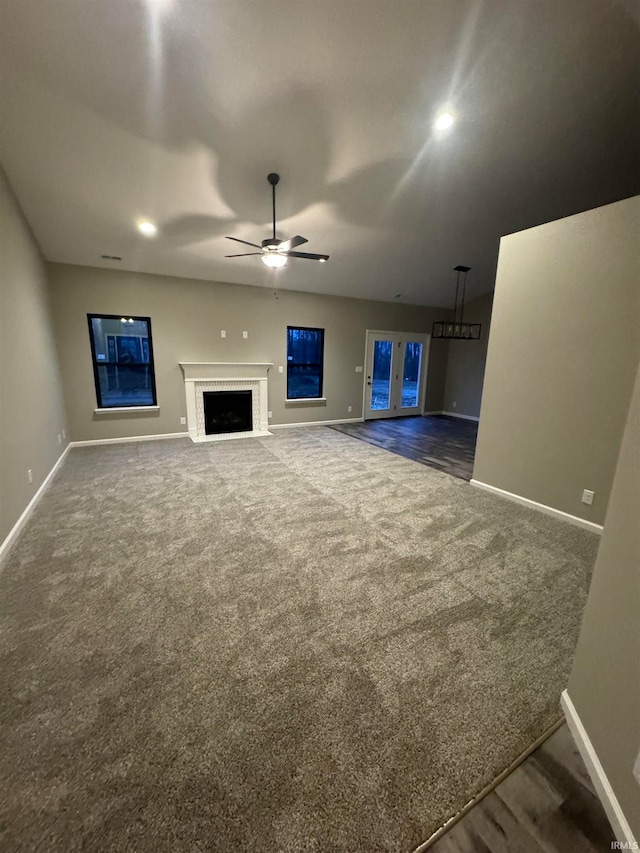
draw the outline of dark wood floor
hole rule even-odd
[[[443,836],[428,848],[429,853],[603,853],[612,849],[615,838],[579,753],[565,724],[556,732],[494,790],[475,806]]]
[[[477,422],[441,415],[431,415],[372,420],[359,423],[333,424],[334,429],[418,462],[438,469],[468,481],[472,476],[478,426]]]

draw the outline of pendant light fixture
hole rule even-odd
[[[437,339],[480,340],[481,324],[463,322],[464,312],[464,303],[466,288],[466,276],[470,268],[463,265],[458,265],[453,269],[457,273],[456,282],[456,290],[453,320],[442,321],[433,323],[432,338]],[[462,288],[460,306],[460,315],[458,319],[458,300],[460,289],[462,275]]]

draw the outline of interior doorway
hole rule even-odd
[[[366,330],[366,345],[364,399],[364,420],[423,414],[430,336],[426,334]]]

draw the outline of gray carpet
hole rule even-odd
[[[56,851],[310,851],[314,853],[412,851],[559,717],[558,696],[566,683],[598,540],[596,536],[477,490],[460,480],[323,427],[280,431],[272,437],[198,445],[182,440],[73,449],[6,562],[1,577],[2,849]]]

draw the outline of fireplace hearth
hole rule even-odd
[[[208,391],[203,393],[205,434],[212,435],[224,433],[253,431],[252,406],[252,390],[239,390],[237,391]]]

